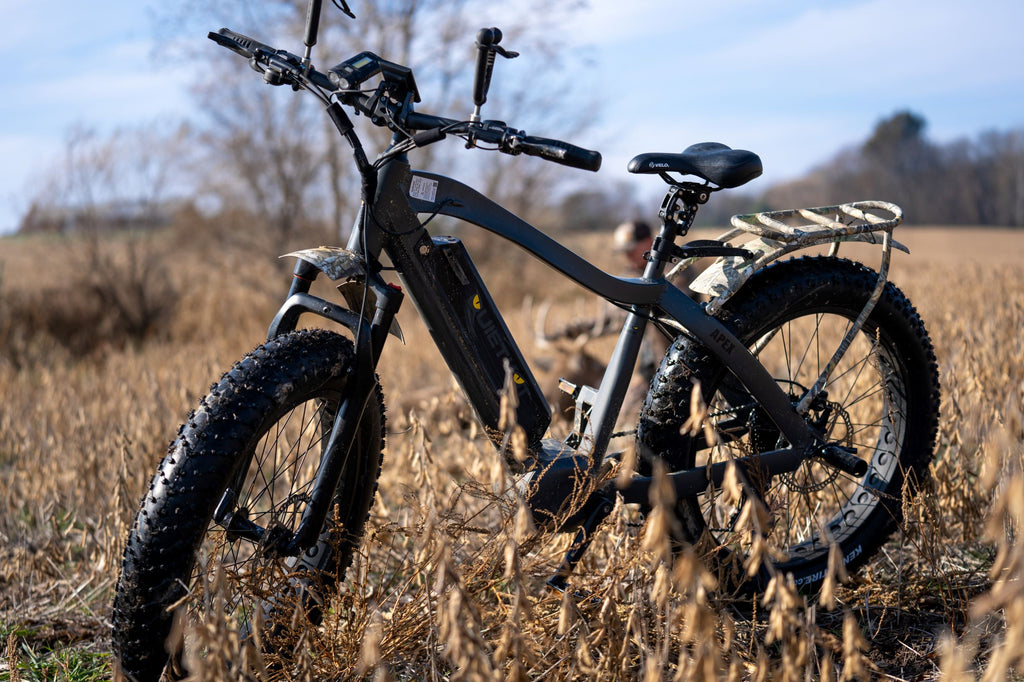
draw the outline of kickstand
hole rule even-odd
[[[570,548],[566,553],[554,575],[545,582],[551,588],[564,593],[568,588],[568,579],[571,575],[575,567],[589,547],[593,539],[594,532],[603,519],[613,510],[612,500],[604,499],[599,502],[588,516],[578,531]]]

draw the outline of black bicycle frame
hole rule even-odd
[[[451,178],[423,171],[411,171],[406,162],[395,159],[380,172],[374,215],[388,230],[366,235],[366,244],[375,258],[381,247],[393,263],[424,318],[435,318],[446,304],[424,276],[426,258],[421,248],[430,238],[415,214],[443,214],[477,225],[516,244],[576,283],[612,302],[631,309],[603,378],[580,448],[590,457],[594,473],[604,457],[639,351],[646,325],[652,316],[664,316],[681,325],[716,354],[778,426],[792,447],[760,456],[760,464],[774,474],[795,469],[817,441],[804,419],[797,414],[788,395],[729,329],[703,311],[702,307],[663,278],[663,266],[648,270],[644,278],[620,278],[608,274],[473,189]],[[463,356],[441,347],[446,361],[459,380],[471,369]],[[349,244],[354,250],[363,242],[363,235],[356,233]],[[509,348],[517,348],[510,334],[504,341]]]
[[[368,286],[385,287],[379,275],[381,252],[390,260],[446,362],[495,444],[500,444],[500,395],[508,375],[528,394],[540,394],[522,354],[481,281],[466,289],[451,288],[447,280],[472,279],[476,272],[466,254],[455,260],[450,249],[458,240],[430,236],[418,216],[443,214],[477,225],[517,245],[579,285],[630,311],[599,387],[575,455],[589,462],[590,479],[594,481],[606,452],[650,319],[669,319],[708,347],[739,380],[785,436],[789,447],[735,461],[746,472],[772,476],[791,471],[820,448],[819,440],[775,380],[728,328],[704,312],[703,308],[663,277],[665,262],[650,262],[642,278],[622,278],[608,274],[473,189],[451,178],[423,171],[412,171],[404,157],[395,157],[379,170],[373,202],[363,206],[344,255],[361,268]],[[357,362],[364,367],[353,376],[354,393],[339,412],[328,450],[337,442],[343,446],[319,466],[313,498],[288,549],[291,554],[313,544],[326,512],[317,499],[329,500],[350,447],[351,439],[370,391],[367,372],[375,367],[400,300],[384,293],[372,321],[308,294],[309,281],[317,269],[300,260],[290,295],[271,327],[271,336],[294,329],[298,315],[309,312],[335,320],[373,343]],[[668,474],[678,497],[695,497],[724,479],[726,463]],[[539,401],[521,401],[517,418],[526,427],[531,449],[537,449],[550,420],[549,409],[541,394]],[[471,306],[492,316],[485,336],[489,349],[468,337],[458,312]],[[627,503],[648,504],[652,478],[635,476],[620,493]],[[670,243],[678,236],[667,220],[659,236]],[[456,274],[439,274],[448,267]],[[608,499],[611,489],[598,493]]]

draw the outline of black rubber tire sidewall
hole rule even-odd
[[[939,390],[937,366],[932,346],[922,320],[904,295],[889,281],[866,326],[878,329],[895,350],[907,381],[907,429],[899,458],[901,463],[886,488],[886,495],[858,528],[839,546],[847,568],[852,571],[867,561],[889,537],[902,519],[902,492],[906,474],[921,482],[933,457],[938,421]],[[809,257],[780,262],[754,275],[717,315],[744,344],[754,340],[763,329],[804,310],[828,309],[852,311],[855,317],[876,285],[878,274],[859,264],[844,259]],[[691,379],[700,379],[706,401],[713,394],[726,370],[718,359],[702,345],[684,336],[679,337],[667,353],[653,380],[638,425],[638,439],[643,447],[665,459],[671,471],[693,467],[694,457],[689,438],[679,432],[690,413]],[[817,591],[827,570],[827,554],[809,560],[794,560],[776,565],[780,571],[792,573],[801,590]],[[676,507],[682,543],[696,543],[706,528],[698,499],[679,500]],[[732,586],[744,592],[763,590],[771,574],[765,570],[746,583]]]
[[[192,573],[195,557],[221,495],[240,464],[237,453],[246,452],[273,423],[295,405],[314,397],[340,394],[353,359],[352,343],[342,335],[323,330],[301,330],[271,340],[245,356],[214,386],[182,427],[152,480],[127,541],[113,608],[113,645],[123,673],[133,680],[158,680],[168,660],[165,644],[173,620],[166,608],[180,599]],[[340,519],[347,532],[339,556],[335,557],[335,576],[323,576],[324,582],[341,578],[357,545],[374,496],[381,466],[384,426],[383,401],[378,384],[363,414],[353,468],[347,468],[338,489],[347,504]]]

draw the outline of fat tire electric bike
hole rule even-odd
[[[361,544],[382,465],[385,430],[384,396],[375,372],[388,336],[402,336],[394,316],[408,294],[494,445],[519,478],[517,488],[541,528],[577,535],[549,585],[570,590],[574,567],[617,502],[651,510],[651,487],[666,481],[674,492],[673,546],[701,545],[724,568],[722,585],[749,592],[763,588],[774,574],[787,573],[806,591],[820,587],[835,549],[850,571],[866,562],[899,525],[905,498],[928,473],[937,431],[939,388],[936,360],[925,326],[907,298],[887,278],[893,230],[903,216],[896,205],[876,201],[733,217],[733,228],[717,239],[677,244],[713,192],[740,186],[762,173],[758,155],[716,143],[695,144],[681,153],[645,153],[631,160],[629,172],[657,175],[669,184],[642,277],[613,277],[469,187],[448,177],[410,168],[407,153],[449,137],[592,171],[599,169],[601,154],[481,118],[496,56],[510,57],[496,28],[478,32],[473,114],[466,122],[416,112],[419,95],[411,70],[366,51],[322,73],[311,64],[322,2],[310,0],[302,58],[223,28],[208,37],[245,58],[271,85],[288,85],[315,95],[350,146],[362,181],[362,204],[348,245],[298,251],[289,293],[270,327],[267,340],[226,372],[181,427],[140,506],[127,542],[113,609],[113,643],[122,672],[139,681],[183,674],[183,652],[166,649],[176,610],[227,609],[241,633],[269,646],[298,605],[313,623]],[[553,413],[461,241],[425,229],[435,215],[451,216],[505,238],[588,290],[627,311],[600,387],[562,385],[576,403],[572,434],[561,440],[546,437]],[[636,464],[624,477],[607,474],[623,464],[609,446],[646,329],[651,326],[673,340],[650,385],[635,431]],[[393,132],[392,143],[369,162],[346,108]],[[879,272],[836,255],[846,240],[879,244],[883,255]],[[670,282],[674,270],[702,258],[716,259],[690,287],[707,297],[701,302]],[[320,274],[336,282],[343,298],[337,303],[308,293]],[[761,505],[767,519],[753,534],[738,521],[749,504]],[[301,315],[327,318],[348,332],[297,326]],[[828,255],[783,259],[795,250],[829,244]],[[502,396],[514,391],[515,419],[502,421]],[[754,535],[773,550],[752,563]],[[512,454],[511,430],[525,446]]]

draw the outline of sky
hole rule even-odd
[[[804,174],[842,149],[863,142],[880,119],[907,108],[928,120],[927,136],[939,143],[987,131],[1024,127],[1024,3],[1019,0],[712,0],[592,0],[567,26],[551,25],[548,30],[577,54],[579,77],[600,106],[597,121],[573,142],[605,154],[600,180],[629,179],[624,166],[635,153],[679,150],[697,141],[717,141],[758,152],[766,169],[754,190]],[[77,126],[108,131],[120,126],[141,126],[194,114],[195,102],[188,92],[197,62],[162,63],[153,3],[142,0],[107,0],[101,3],[24,0],[0,0],[0,232],[12,231],[58,158],[70,130]],[[479,25],[498,25],[530,2],[486,2]],[[186,49],[215,50],[203,33],[185,37]],[[364,0],[349,0],[357,15]]]

